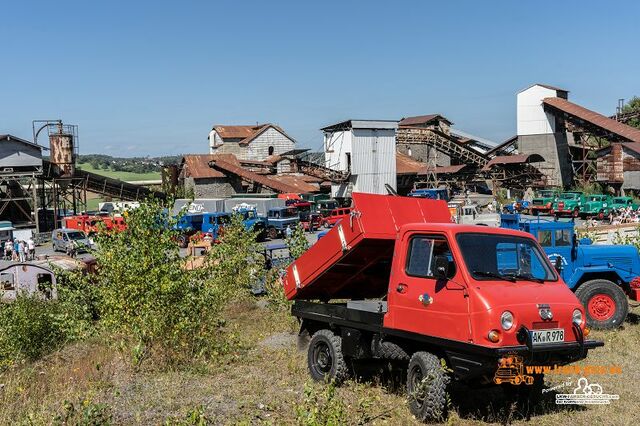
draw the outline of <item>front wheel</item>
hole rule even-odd
[[[594,329],[600,329],[604,330],[618,328],[624,321],[628,312],[628,303],[626,295],[618,285],[608,280],[602,279],[596,279],[583,283],[576,291],[576,295],[584,306],[586,312],[587,326]]]
[[[278,236],[278,230],[272,227],[267,230],[267,236],[272,240],[277,238]]]
[[[312,378],[317,381],[330,381],[339,384],[348,378],[348,368],[342,353],[341,338],[328,329],[323,329],[314,334],[309,344],[308,355],[308,367]]]
[[[450,378],[444,369],[438,357],[428,352],[417,352],[410,358],[407,375],[407,391],[409,399],[409,408],[412,414],[420,421],[442,421],[446,419],[447,415],[447,394],[446,390],[450,380]]]

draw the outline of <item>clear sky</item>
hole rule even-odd
[[[279,124],[304,147],[320,150],[322,137],[319,127],[349,118],[390,119],[437,112],[446,115],[459,129],[499,142],[515,134],[515,93],[533,83],[541,82],[567,88],[571,100],[603,113],[614,113],[617,99],[639,95],[640,51],[640,2],[634,1],[346,1],[85,1],[5,1],[0,4],[2,27],[0,85],[0,132],[30,139],[32,119],[59,119],[79,126],[81,154],[100,153],[123,156],[198,153],[207,153],[207,135],[213,124],[251,124],[264,121]]]

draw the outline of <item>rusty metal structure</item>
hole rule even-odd
[[[612,143],[627,143],[640,142],[640,130],[627,125],[622,122],[600,114],[561,98],[544,98],[543,103],[545,110],[553,115],[564,124],[567,131],[573,133],[574,143],[569,145],[569,152],[572,164],[574,179],[585,183],[595,181],[598,174],[596,152]],[[632,118],[631,114],[627,117],[625,113],[625,120]]]

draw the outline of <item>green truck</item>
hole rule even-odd
[[[551,209],[550,214],[557,217],[562,216],[567,216],[578,217],[584,200],[584,196],[582,192],[569,191],[567,192],[562,192],[553,204]]]
[[[620,197],[614,197],[611,202],[610,209],[612,211],[623,209],[625,209],[630,206],[633,210],[637,210],[639,206],[631,197],[618,196]]]
[[[610,196],[601,194],[591,194],[583,197],[583,201],[579,212],[580,218],[596,217],[599,219],[603,219],[610,213],[612,206],[612,200]]]
[[[558,192],[554,190],[542,190],[538,192],[537,197],[533,198],[528,208],[528,212],[524,213],[529,213],[534,215],[545,214],[549,213],[551,210],[554,202],[558,196]]]

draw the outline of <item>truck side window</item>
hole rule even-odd
[[[552,240],[551,231],[538,231],[538,240],[541,246],[546,247],[552,246]]]
[[[414,236],[410,241],[406,267],[406,273],[411,276],[422,277],[428,278],[433,276],[434,260],[436,256],[446,256],[449,260],[449,267],[448,278],[452,278],[455,274],[456,270],[452,254],[450,250],[449,245],[445,238],[440,236]]]
[[[558,246],[570,246],[572,245],[571,236],[570,230],[566,229],[564,230],[556,230],[555,233],[555,245]]]

